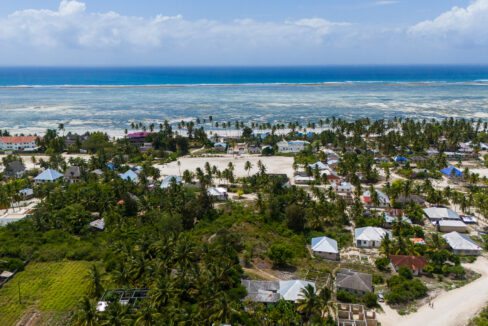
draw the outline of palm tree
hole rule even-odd
[[[123,306],[118,302],[110,303],[105,312],[106,313],[102,315],[102,319],[100,325],[105,326],[119,326],[126,325],[128,322],[127,314],[128,306]]]
[[[387,257],[391,254],[392,246],[392,242],[390,238],[389,233],[386,233],[381,243],[380,247],[380,251]]]
[[[298,301],[298,306],[297,310],[300,312],[304,313],[307,319],[309,319],[312,314],[316,311],[318,306],[319,306],[319,298],[316,293],[314,287],[310,284],[309,283],[306,287],[301,290],[302,297]]]
[[[101,283],[101,276],[99,271],[96,265],[94,263],[89,269],[87,276],[87,279],[89,283],[89,295],[94,298],[99,298],[103,293],[104,289]]]
[[[244,168],[246,168],[244,169],[248,172],[248,176],[249,178],[250,171],[252,168],[252,163],[250,161],[246,161]]]
[[[58,126],[58,130],[61,131],[63,131],[63,138],[64,136],[65,125],[62,123],[61,122]]]
[[[321,318],[325,318],[327,316],[325,315],[330,315],[330,311],[331,305],[330,301],[331,297],[331,290],[327,287],[323,287],[325,288],[322,288],[318,296],[319,301],[319,305],[321,313]]]
[[[155,312],[152,307],[148,304],[146,304],[138,311],[137,315],[137,319],[136,319],[134,324],[136,325],[149,326],[156,325],[157,323],[158,317],[160,317],[160,314]]]
[[[76,318],[74,324],[76,326],[94,326],[99,325],[97,318],[96,310],[88,298],[89,297],[84,297],[81,301],[79,310],[77,311]]]

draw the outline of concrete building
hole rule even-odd
[[[17,136],[13,137],[0,137],[0,150],[9,151],[31,151],[37,148],[36,142],[37,136]]]
[[[452,231],[460,232],[462,233],[467,232],[467,225],[461,220],[442,220],[437,222],[438,227],[439,231],[444,232],[454,232]]]
[[[356,304],[350,304],[338,303],[337,306],[337,318],[336,318],[338,326],[377,326],[378,322],[376,318],[376,313],[373,311],[368,311],[364,309],[364,306]]]
[[[436,222],[442,220],[460,220],[460,218],[458,214],[452,210],[448,208],[444,207],[430,207],[423,209],[424,213],[431,222]]]
[[[348,269],[342,269],[337,273],[335,282],[336,286],[337,292],[341,291],[345,291],[354,295],[363,295],[374,290],[372,283],[372,275]]]
[[[449,233],[442,236],[446,241],[451,248],[452,252],[459,255],[478,255],[482,252],[482,248],[467,236],[454,231]]]
[[[306,145],[310,144],[309,143],[308,141],[281,141],[277,143],[278,148],[278,152],[283,153],[298,153],[304,150]]]
[[[315,255],[319,256],[326,259],[336,261],[340,259],[340,257],[337,242],[336,240],[324,236],[311,239],[311,248]]]
[[[379,248],[384,237],[388,234],[391,240],[392,236],[392,233],[382,228],[369,226],[355,229],[355,240],[357,248]]]
[[[423,269],[428,263],[424,256],[393,255],[390,255],[389,257],[393,267],[398,273],[399,268],[403,266],[407,266],[412,272],[414,276],[419,276],[423,273]]]

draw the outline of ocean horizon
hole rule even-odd
[[[373,119],[397,116],[424,119],[451,117],[460,118],[488,118],[488,66],[478,65],[420,65],[364,66],[244,67],[22,67],[0,67],[0,129],[6,129],[13,133],[42,133],[48,128],[54,128],[60,123],[64,123],[67,131],[82,132],[89,130],[102,130],[112,134],[119,134],[133,122],[161,123],[165,120],[172,122],[213,116],[216,121],[278,122],[297,121],[304,123],[333,116],[349,119],[368,117]]]

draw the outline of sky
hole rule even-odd
[[[107,66],[156,66],[254,65],[405,64],[488,64],[488,0],[239,0],[171,0],[78,0],[18,0],[0,2],[0,66]]]

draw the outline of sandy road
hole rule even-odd
[[[427,305],[422,306],[417,312],[404,316],[400,316],[396,311],[391,309],[385,304],[381,305],[386,313],[376,315],[383,326],[405,326],[418,325],[441,326],[463,326],[483,308],[488,301],[488,260],[484,257],[479,257],[475,263],[463,265],[465,267],[481,274],[481,277],[473,282],[460,288],[443,293],[433,300],[434,308],[431,308]]]

